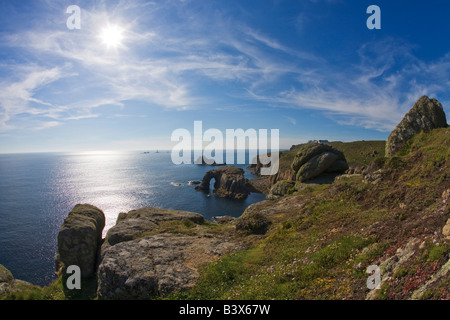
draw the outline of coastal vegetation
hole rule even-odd
[[[148,275],[149,290],[146,297],[153,299],[244,299],[248,300],[271,299],[449,299],[450,251],[450,128],[446,126],[417,132],[395,148],[396,152],[386,158],[386,141],[332,142],[331,146],[344,154],[349,167],[346,173],[337,174],[332,181],[299,183],[290,179],[278,179],[285,185],[284,194],[249,206],[239,218],[222,219],[218,222],[205,221],[199,214],[151,208],[145,208],[122,214],[102,244],[101,282],[84,280],[86,290],[78,294],[66,290],[61,277],[44,289],[17,282],[16,289],[0,297],[3,299],[95,299],[107,297],[110,291],[99,283],[110,283],[109,272],[131,272],[130,279],[139,283],[139,271],[163,267],[180,278],[168,283],[163,273]],[[303,146],[294,146],[280,155],[280,172],[292,170],[292,165]],[[138,255],[132,264],[143,263],[136,268],[123,269],[121,257],[140,248],[137,252],[151,252],[149,259]],[[380,289],[370,289],[367,284],[369,266],[380,267]],[[272,177],[266,177],[268,183],[275,185]],[[5,274],[5,279],[11,283],[11,276]]]

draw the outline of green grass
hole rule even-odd
[[[377,184],[364,183],[362,177],[356,176],[341,179],[331,185],[311,186],[284,197],[294,202],[301,196],[307,199],[300,212],[286,210],[277,215],[278,223],[272,226],[268,234],[251,248],[223,258],[201,270],[201,274],[198,284],[183,294],[183,298],[196,299],[333,299],[365,297],[366,268],[390,250],[395,254],[397,238],[390,238],[388,233],[385,238],[367,236],[359,232],[376,223],[391,221],[397,225],[407,223],[411,208],[417,211],[432,207],[442,192],[437,186],[448,181],[442,172],[448,171],[448,128],[425,134],[416,135],[408,147],[408,151],[388,159],[384,158],[384,142],[331,143],[337,148],[344,152],[351,165],[368,165],[375,160],[384,173],[383,179]],[[392,288],[386,283],[378,293],[378,298],[385,299],[394,296],[403,297],[410,291],[405,291],[418,269],[424,282],[432,271],[431,263],[441,263],[448,258],[448,245],[428,245],[422,259],[412,258],[411,264],[399,268],[393,276],[402,285]],[[290,151],[283,157],[287,165],[296,151]],[[375,157],[369,156],[374,150],[378,150]],[[433,290],[428,296],[438,296]]]
[[[385,141],[357,141],[353,142],[331,142],[326,144],[328,144],[344,153],[348,164],[352,167],[360,166],[360,167],[369,165],[374,159],[384,158],[385,154]],[[294,159],[300,145],[291,151],[284,151],[280,153],[280,161],[279,159],[280,170],[290,168],[291,164]]]
[[[366,166],[370,164],[374,159],[381,158],[385,157],[385,141],[357,141],[353,142],[333,142],[327,143],[330,145],[339,150],[343,152],[350,167],[362,166]]]
[[[64,279],[60,276],[47,286],[41,287],[28,284],[19,284],[15,286],[15,291],[8,294],[2,295],[0,296],[0,300],[91,300],[96,299],[97,282],[95,278],[81,279],[81,290],[68,290],[64,285]]]
[[[443,203],[440,199],[443,190],[450,187],[449,176],[449,128],[416,135],[395,157],[384,158],[384,141],[360,141],[352,143],[333,142],[329,144],[344,152],[350,165],[356,166],[369,165],[374,159],[384,175],[378,184],[365,183],[362,176],[345,177],[330,185],[312,185],[288,195],[280,200],[267,201],[240,219],[248,219],[249,231],[253,230],[253,222],[260,222],[259,212],[266,210],[274,212],[264,215],[271,223],[265,235],[234,231],[235,224],[218,225],[207,221],[200,225],[182,220],[162,223],[152,232],[159,233],[164,232],[186,234],[212,235],[216,234],[227,235],[249,245],[248,249],[229,254],[200,268],[200,276],[195,286],[186,291],[173,293],[163,299],[330,299],[365,298],[367,291],[365,285],[366,267],[394,254],[401,243],[411,236],[420,237],[419,228],[406,229],[412,218],[425,217],[429,209],[436,209]],[[449,244],[443,242],[441,238],[432,239],[428,237],[424,246],[407,264],[400,266],[392,276],[393,281],[385,283],[377,293],[378,299],[404,298],[430,277],[449,257]],[[60,279],[48,287],[40,289],[32,288],[9,296],[10,299],[94,299],[93,290],[77,294],[65,292]],[[427,291],[424,298],[439,298],[449,285],[447,281]],[[283,152],[280,166],[290,166],[296,151]],[[385,228],[376,229],[378,234],[366,233],[364,229],[387,223]],[[391,237],[392,228],[400,228],[403,238]],[[416,275],[420,275],[420,282],[415,283]]]
[[[16,291],[5,295],[0,296],[0,300],[65,300],[66,298],[63,288],[62,281],[61,277],[52,283],[48,286],[43,288],[36,286],[32,286],[25,284],[20,284],[16,286]]]
[[[291,243],[289,252],[282,250],[276,251],[270,250],[265,246],[271,246],[273,241],[277,242],[276,236],[271,238],[261,246],[248,250],[237,252],[209,265],[202,270],[200,278],[195,287],[189,291],[173,295],[168,298],[199,299],[285,299],[314,298],[309,288],[318,286],[324,296],[336,294],[331,285],[327,287],[326,283],[334,283],[333,279],[340,274],[345,275],[350,270],[355,268],[351,258],[356,257],[363,248],[374,242],[374,240],[355,235],[348,235],[340,238],[326,245],[314,243],[307,247],[300,243]],[[337,295],[349,293],[347,283],[343,283],[345,287],[341,287]]]

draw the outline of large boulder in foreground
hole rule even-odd
[[[162,295],[177,290],[183,290],[193,285],[198,276],[196,271],[186,266],[185,262],[186,248],[193,243],[194,238],[189,236],[155,235],[119,243],[107,249],[99,267],[98,278],[98,296],[102,299],[125,299],[135,300],[150,299],[158,295]]]
[[[409,138],[421,131],[425,131],[426,132],[436,128],[443,128],[447,127],[447,122],[445,113],[441,104],[435,99],[430,99],[426,96],[422,96],[408,112],[394,130],[392,131],[387,140],[386,147],[386,155],[387,157],[391,156],[399,150]]]
[[[292,170],[296,173],[296,181],[302,182],[316,177],[323,173],[335,173],[344,172],[349,168],[343,153],[335,148],[329,145],[318,143],[309,143],[301,146],[294,159],[291,165]]]
[[[204,221],[204,217],[197,213],[186,211],[172,210],[153,207],[148,207],[130,211],[127,213],[124,212],[120,213],[114,226],[108,230],[102,248],[102,256],[107,248],[116,244],[142,237],[154,230],[159,224],[170,221],[175,221],[179,220],[190,221],[196,224],[202,224]]]
[[[177,290],[184,290],[193,286],[199,276],[197,269],[203,264],[213,261],[223,254],[239,249],[240,245],[225,237],[216,234],[213,236],[208,234],[207,227],[203,228],[204,217],[196,213],[156,208],[143,208],[119,215],[116,225],[108,230],[101,252],[101,258],[97,273],[98,281],[97,292],[99,299],[134,300],[149,299],[162,296]]]
[[[62,271],[65,275],[66,268],[71,265],[76,265],[80,268],[82,277],[90,277],[94,275],[96,270],[98,252],[102,241],[102,232],[105,225],[105,214],[98,208],[88,204],[78,204],[73,208],[65,219],[58,234],[57,242],[58,246],[57,252],[55,258],[55,267],[57,271]]]
[[[252,187],[244,176],[244,172],[242,169],[231,166],[227,166],[216,169],[207,172],[204,176],[202,180],[201,184],[196,187],[195,190],[200,191],[208,191],[209,189],[211,179],[214,179],[214,188],[213,192],[219,197],[228,198],[242,199],[247,197],[252,190]]]

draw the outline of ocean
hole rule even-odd
[[[176,165],[172,163],[170,151],[137,152],[72,153],[0,154],[0,263],[10,270],[15,278],[41,286],[48,285],[54,278],[54,257],[57,247],[57,235],[65,217],[76,204],[87,203],[97,206],[105,213],[106,219],[104,234],[113,226],[119,213],[149,206],[196,212],[210,220],[215,216],[229,215],[235,217],[240,216],[248,205],[265,199],[265,195],[252,192],[247,199],[239,200],[218,198],[212,193],[197,192],[194,185],[187,184],[191,180],[201,180],[204,173],[216,167],[191,164]],[[250,179],[256,177],[242,165],[234,165],[244,169],[246,178]]]

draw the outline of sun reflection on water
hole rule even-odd
[[[152,193],[152,187],[147,184],[151,174],[150,170],[144,174],[137,166],[143,163],[136,163],[136,158],[127,153],[109,152],[77,153],[66,158],[64,164],[59,167],[59,178],[54,182],[60,185],[56,188],[65,194],[60,195],[64,198],[70,198],[71,203],[88,203],[98,207],[105,213],[106,219],[106,223],[104,231],[104,236],[107,230],[115,224],[117,217],[120,212],[126,212],[149,204],[144,202]]]

